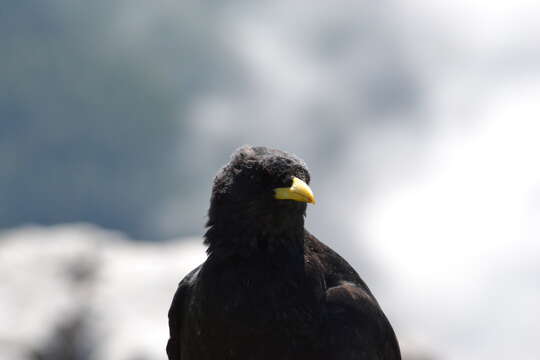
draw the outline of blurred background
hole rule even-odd
[[[540,161],[540,5],[535,0],[467,1],[416,0],[410,1],[249,1],[3,0],[0,17],[0,283],[0,358],[8,360],[149,360],[166,359],[167,311],[178,281],[205,258],[201,239],[213,176],[235,148],[245,144],[264,145],[294,152],[308,163],[318,204],[308,208],[307,228],[344,256],[369,284],[393,324],[407,360],[538,359],[540,334]]]

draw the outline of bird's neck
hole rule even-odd
[[[302,258],[303,262],[305,232],[304,227],[304,216],[300,214],[271,214],[263,217],[250,219],[251,221],[242,220],[239,224],[230,218],[221,220],[218,219],[210,225],[205,235],[205,242],[208,246],[207,253],[215,257],[238,257],[263,258],[267,257],[283,259]]]

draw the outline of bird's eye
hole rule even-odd
[[[287,187],[291,187],[292,186],[294,177],[293,176],[289,176],[287,177],[286,177],[284,181],[284,185]]]

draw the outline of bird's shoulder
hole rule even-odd
[[[181,360],[181,335],[183,323],[183,315],[187,306],[189,306],[189,298],[195,283],[197,280],[202,265],[200,265],[185,276],[179,284],[172,301],[168,314],[170,336],[167,345],[166,351],[170,360]]]
[[[343,281],[355,284],[366,292],[371,296],[372,295],[368,287],[358,274],[348,262],[332,249],[306,230],[304,244],[306,257],[306,261],[315,261],[320,264],[321,271],[323,271],[326,283],[328,288],[338,285]]]
[[[311,234],[306,232],[305,244],[308,261],[318,262],[326,280],[325,300],[326,316],[324,335],[326,339],[323,351],[327,351],[336,359],[373,359],[400,360],[399,346],[393,330],[389,322],[369,288],[352,267],[338,254]]]
[[[186,305],[186,300],[189,296],[192,290],[198,279],[199,274],[201,269],[203,265],[201,264],[190,272],[183,278],[179,284],[172,301],[172,305],[171,306],[170,311],[173,311],[182,306]]]
[[[401,356],[398,342],[393,329],[374,297],[356,284],[343,281],[339,284],[326,290],[326,301],[327,317],[324,331],[327,341],[325,350],[333,354],[336,359],[345,360],[355,359],[400,360]]]

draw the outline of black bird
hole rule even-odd
[[[243,146],[233,154],[231,160],[216,176],[213,187],[205,237],[208,259],[184,278],[179,285],[169,311],[170,338],[167,345],[167,353],[170,360],[393,360],[400,359],[400,349],[393,330],[370,290],[350,265],[340,256],[304,229],[304,220],[307,203],[314,203],[315,199],[309,186],[310,176],[304,162],[292,154],[264,147]]]

